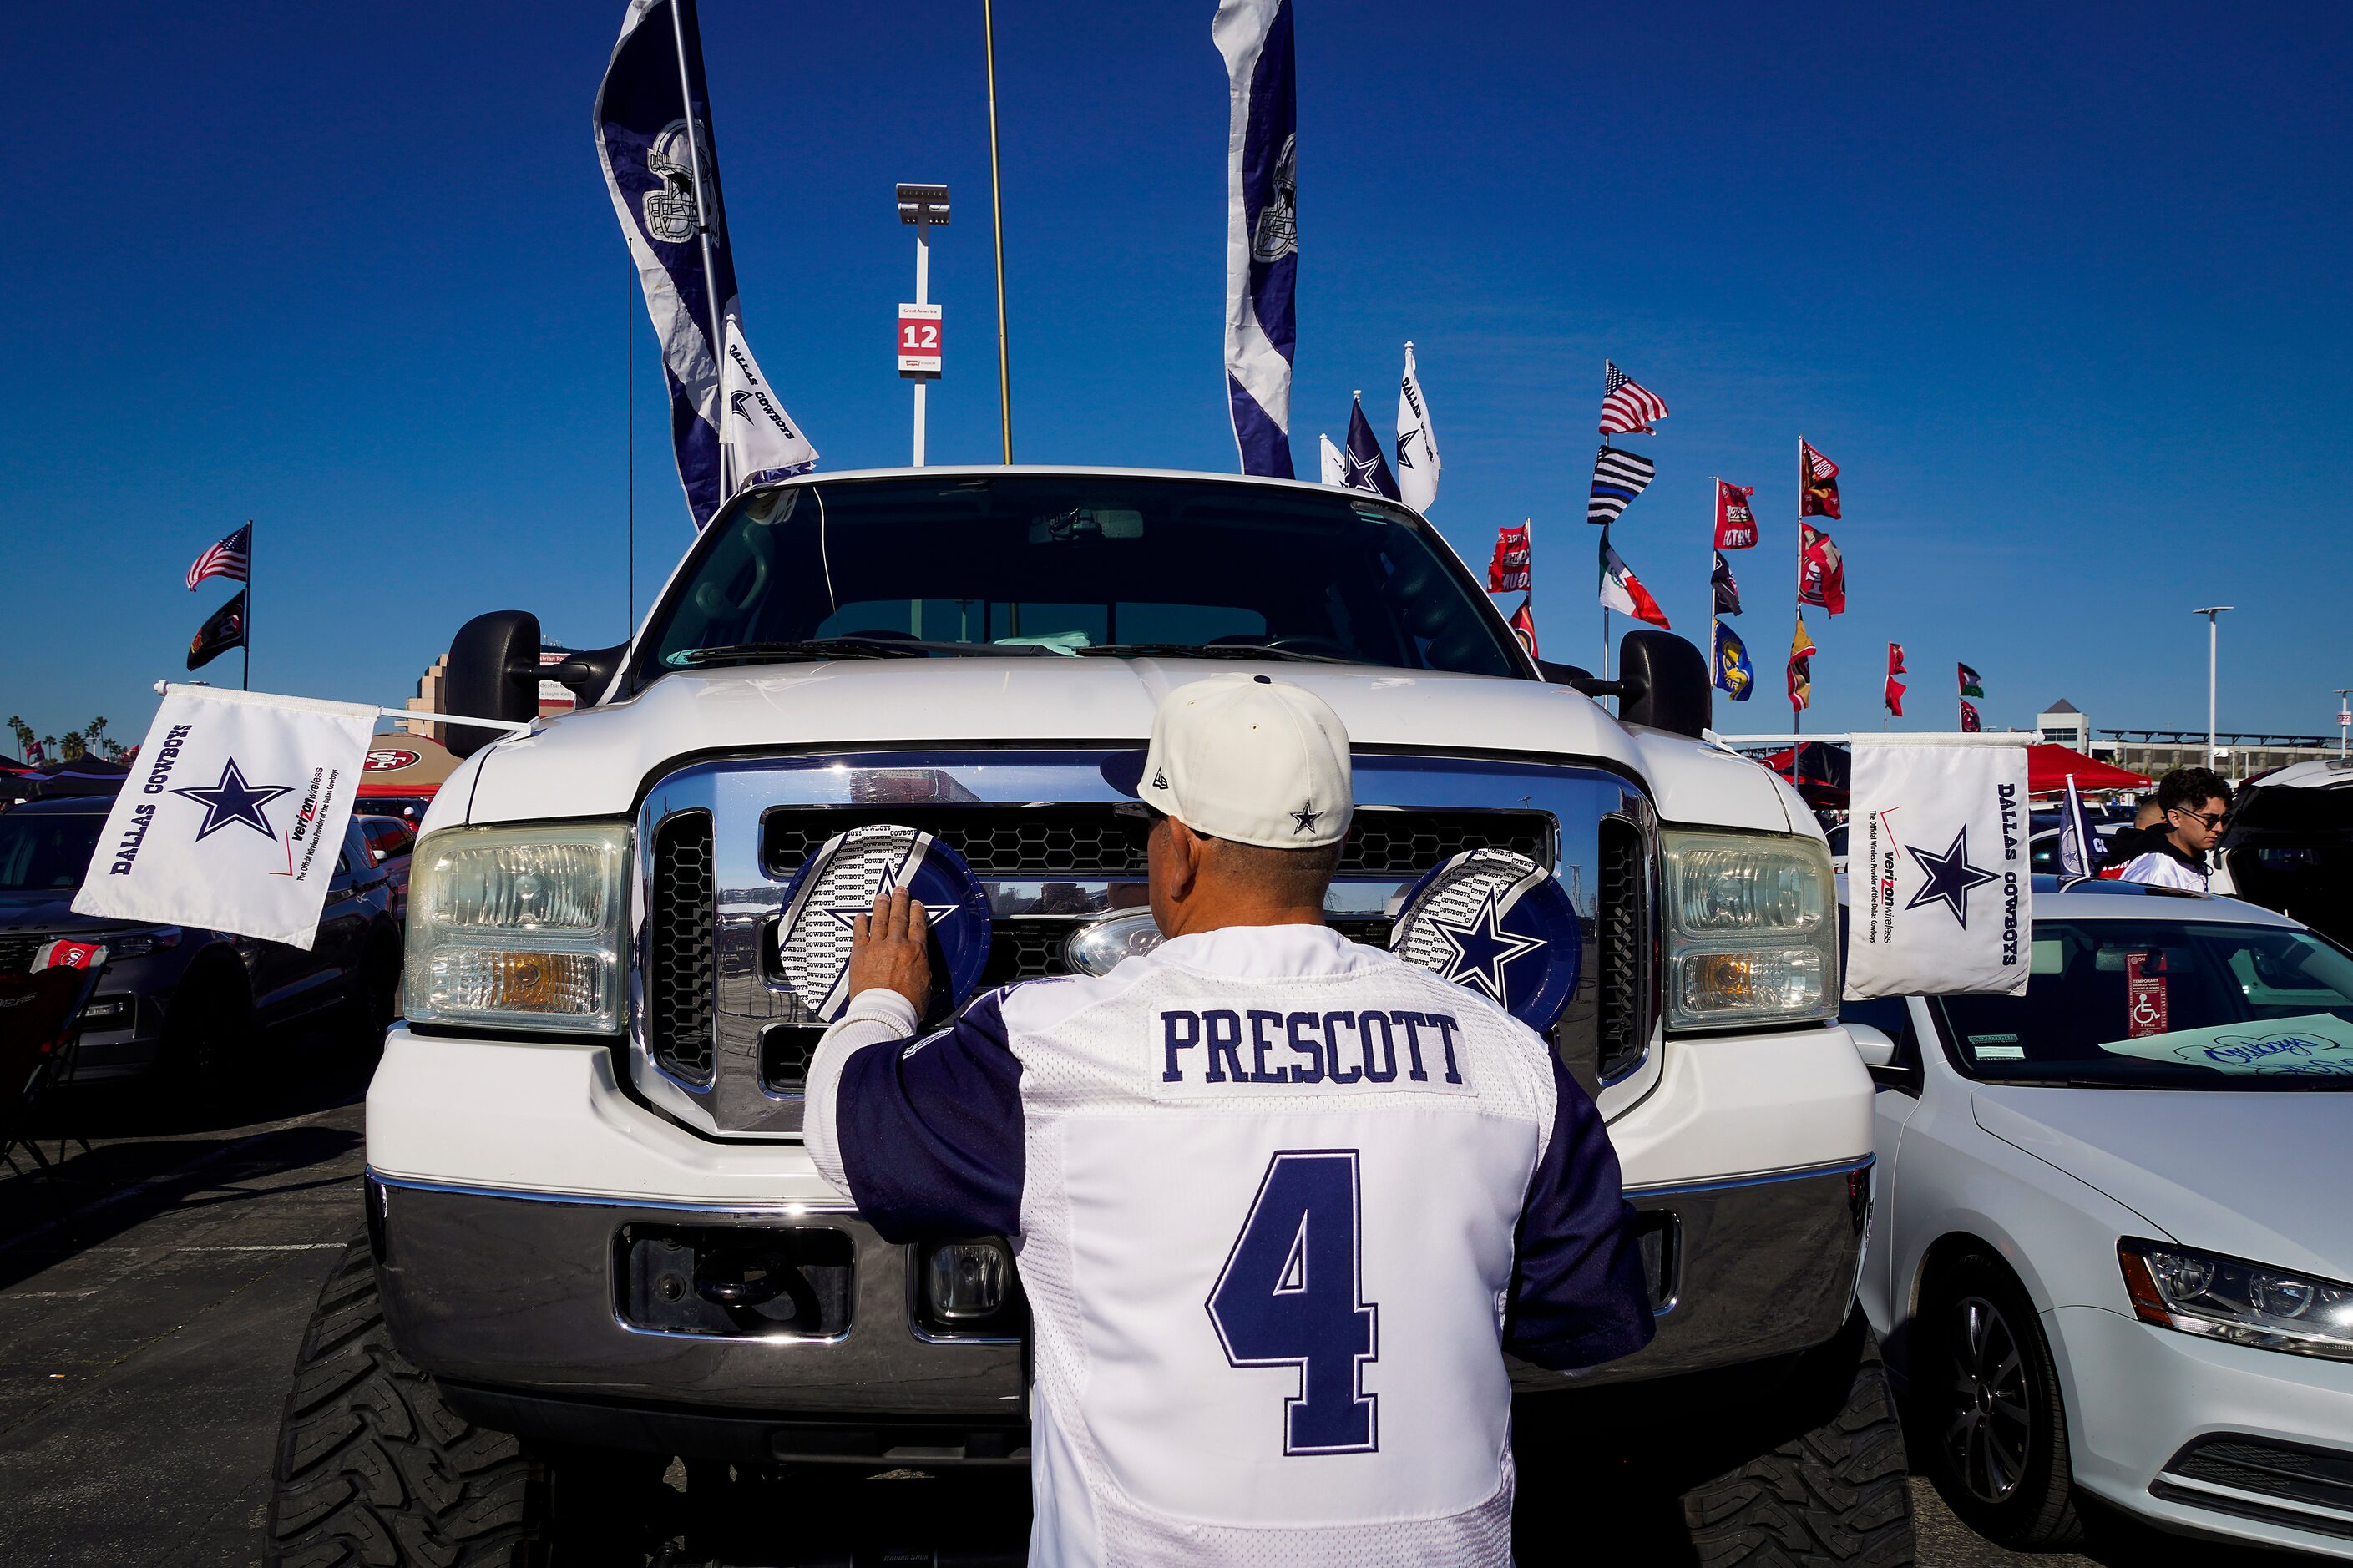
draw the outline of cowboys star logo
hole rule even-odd
[[[1514,960],[1549,945],[1545,940],[1523,936],[1502,929],[1498,900],[1501,888],[1488,887],[1477,909],[1466,921],[1457,922],[1432,916],[1427,923],[1452,950],[1440,977],[1451,983],[1469,985],[1486,994],[1498,1005],[1508,1007],[1508,987],[1504,970]]]
[[[1905,906],[1907,910],[1942,901],[1964,931],[1967,925],[1968,892],[1977,887],[2001,879],[1998,873],[1968,865],[1965,826],[1958,830],[1949,847],[1941,854],[1907,846],[1905,849],[1927,878]]]
[[[873,900],[870,899],[867,904],[854,907],[826,907],[819,910],[845,929],[854,931],[855,920],[871,915]],[[895,863],[885,868],[873,895],[873,899],[886,899],[902,885],[901,875],[903,868],[911,877],[914,868]],[[926,906],[924,911],[928,925],[936,926],[955,912],[955,905],[942,904],[936,907]]]
[[[205,807],[206,816],[195,836],[199,842],[215,832],[232,824],[243,824],[276,843],[278,836],[261,809],[270,801],[291,791],[291,786],[248,784],[234,759],[227,759],[217,784],[209,787],[195,786],[173,789],[170,793],[190,798]]]

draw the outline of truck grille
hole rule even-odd
[[[34,957],[43,939],[37,935],[0,937],[0,973],[28,973]]]
[[[651,894],[647,910],[648,962],[646,1008],[650,1047],[657,1059],[669,1070],[693,1082],[709,1082],[714,1068],[716,967],[714,941],[715,886],[712,816],[704,812],[684,812],[665,819],[655,836]]]
[[[1106,806],[1013,806],[983,805],[858,808],[794,807],[770,811],[763,824],[763,868],[772,878],[790,878],[810,853],[833,836],[864,823],[894,822],[931,833],[959,854],[978,875],[1145,875],[1146,823]],[[1499,811],[1402,811],[1366,809],[1356,813],[1338,875],[1414,877],[1459,852],[1490,847],[1511,849],[1548,867],[1553,861],[1551,822],[1543,813]]]
[[[1657,1013],[1659,983],[1652,913],[1651,858],[1642,832],[1630,821],[1612,816],[1600,823],[1596,908],[1597,982],[1596,1007],[1598,1072],[1603,1082],[1614,1080],[1641,1062]]]

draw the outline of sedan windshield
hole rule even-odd
[[[0,813],[0,891],[58,890],[78,888],[82,882],[105,817],[98,815],[20,812]]]
[[[1073,657],[1170,654],[1338,662],[1519,677],[1528,670],[1507,629],[1425,523],[1366,494],[1175,479],[1014,475],[805,483],[752,494],[711,526],[668,593],[640,648],[637,686],[670,669],[801,658],[942,658],[977,654]]]
[[[1973,1078],[1995,1081],[2204,1089],[2353,1089],[2353,954],[2306,931],[2242,924],[2131,920],[2036,921],[2032,936],[2030,986],[2023,997],[1958,995],[1936,998],[1958,1068]]]

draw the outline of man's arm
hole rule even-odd
[[[1553,1058],[1556,1101],[1554,1126],[1524,1201],[1505,1324],[1504,1349],[1549,1370],[1567,1371],[1617,1359],[1649,1343],[1656,1326],[1633,1229],[1634,1212],[1623,1198],[1620,1166],[1594,1102]]]
[[[890,1242],[1018,1231],[1024,1152],[1018,1061],[1008,1049],[997,992],[976,998],[953,1025],[912,1043],[922,999],[929,994],[928,921],[902,889],[853,923],[849,1006],[821,1039],[807,1080],[805,1139],[819,1173],[855,1200],[862,1215]]]

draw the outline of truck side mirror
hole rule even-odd
[[[1651,727],[1697,739],[1710,727],[1712,717],[1712,688],[1707,659],[1690,641],[1666,631],[1637,630],[1627,633],[1620,643],[1620,717],[1623,722]]]
[[[1894,1063],[1896,1048],[1894,1040],[1883,1030],[1867,1024],[1847,1021],[1843,1025],[1863,1065],[1869,1068],[1887,1068]]]
[[[476,616],[461,627],[451,645],[445,675],[446,709],[452,713],[519,724],[527,723],[538,714],[540,626],[534,615],[521,611],[501,611]],[[500,731],[449,725],[445,746],[457,757],[469,757],[501,737]]]
[[[544,672],[547,676],[572,691],[581,708],[593,706],[603,695],[631,646],[627,642],[608,647],[573,653],[557,665]]]
[[[1593,680],[1590,671],[1582,667],[1539,659],[1535,663],[1540,675],[1546,682],[1582,689],[1584,684]]]

